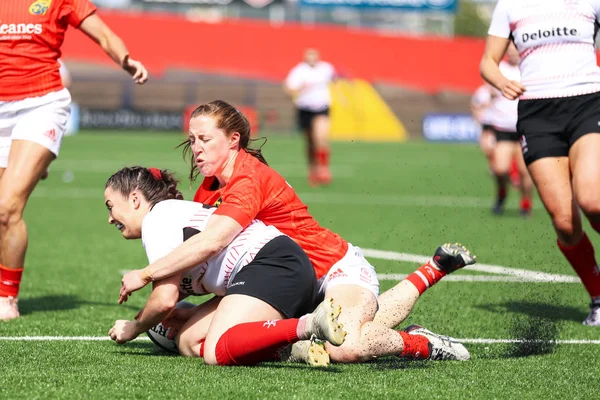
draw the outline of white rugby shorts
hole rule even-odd
[[[375,269],[366,259],[363,254],[361,249],[349,243],[348,251],[344,257],[332,266],[328,273],[319,280],[319,288],[320,294],[324,295],[327,290],[338,285],[358,285],[372,292],[377,298],[379,294],[379,283]]]
[[[56,92],[52,92],[42,96],[13,101],[0,101],[0,168],[7,168],[11,144],[13,140],[25,140],[37,143],[48,149],[57,157],[70,113],[71,96],[67,88]]]

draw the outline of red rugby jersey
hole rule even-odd
[[[88,0],[1,0],[0,5],[0,101],[11,101],[40,96],[63,89],[62,81],[60,76],[58,59],[61,54],[60,50],[68,25],[79,27],[82,21],[96,11],[96,7]]]
[[[297,242],[307,254],[312,263],[318,278],[324,276],[334,264],[346,254],[349,244],[338,235],[320,226],[308,212],[307,206],[299,199],[294,190],[276,171],[242,149],[236,159],[230,181],[224,188],[215,189],[213,185],[217,185],[215,177],[206,177],[194,196],[194,201],[209,204],[217,204],[218,208],[215,214],[226,215],[236,220],[242,227],[246,227],[253,219],[258,219],[268,225],[274,226]]]

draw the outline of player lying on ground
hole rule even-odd
[[[204,307],[189,319],[178,335],[179,349],[183,355],[201,357],[210,365],[251,365],[267,360],[272,360],[280,349],[290,344],[314,336],[337,347],[343,343],[346,334],[337,319],[341,309],[328,298],[311,313],[315,307],[317,288],[316,276],[307,256],[295,242],[277,230],[256,220],[235,238],[230,245],[205,262],[186,272],[156,282],[145,307],[134,321],[118,320],[108,334],[119,343],[130,341],[159,323],[172,311],[182,294],[187,295],[204,295],[212,293],[223,297],[207,318]],[[150,261],[166,255],[185,239],[205,229],[208,219],[216,209],[198,203],[183,201],[172,176],[165,171],[135,167],[121,169],[108,180],[105,191],[105,203],[109,211],[109,223],[114,224],[126,239],[141,239]]]
[[[371,321],[365,321],[360,315],[356,315],[363,299],[365,287],[370,287],[368,295],[374,297],[373,306],[376,310],[377,304],[376,297],[379,285],[374,269],[362,255],[359,248],[353,247],[351,254],[345,265],[341,264],[320,283],[319,289],[321,298],[336,294],[345,297],[349,307],[354,309],[354,318],[346,318],[347,323],[359,329],[354,334],[359,348],[350,347],[341,354],[332,357],[335,362],[354,362],[373,359],[378,356],[397,355],[425,359],[468,359],[468,353],[464,347],[458,343],[444,342],[436,335],[421,328],[413,329],[409,333],[396,331]],[[433,279],[442,276],[438,263],[455,266],[474,262],[474,258],[462,246],[448,245],[440,248],[436,253],[437,262],[433,260],[418,270],[411,279],[415,280],[415,286],[423,292]],[[169,271],[170,275],[160,276],[145,274],[137,287],[141,287],[152,280],[159,281],[174,276],[179,277],[183,273],[204,264],[235,242],[235,238],[225,246],[197,263],[186,266],[177,271]],[[110,221],[122,229],[126,229],[128,224],[124,219],[113,213]],[[213,210],[207,218],[206,225],[199,234],[191,238],[187,242],[210,230],[210,224],[217,212]],[[398,304],[402,311],[409,310],[415,302],[410,297],[407,301]],[[136,187],[132,186],[121,191],[121,196],[127,198],[131,196],[130,191]],[[166,253],[150,258],[150,263],[170,256]],[[361,353],[358,357],[343,357],[348,352],[354,354]],[[122,294],[120,301],[127,300],[128,294]],[[183,238],[179,235],[175,237],[182,244]],[[291,297],[293,292],[282,292]],[[338,347],[329,347],[329,352]],[[127,275],[123,278],[124,282],[128,279]],[[173,245],[173,249],[179,246]],[[371,309],[372,314],[376,311]]]

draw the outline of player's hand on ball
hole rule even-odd
[[[114,326],[110,329],[109,334],[112,340],[119,344],[123,344],[136,338],[140,334],[137,330],[137,325],[135,321],[123,320],[117,320]]]
[[[170,329],[167,338],[173,340],[187,321],[195,314],[196,308],[192,308],[190,309],[175,309],[170,313],[168,317],[164,319],[161,323],[165,329]]]
[[[141,270],[134,270],[125,274],[122,279],[122,285],[120,291],[119,304],[126,302],[129,296],[134,292],[144,287],[146,284],[143,279],[143,275]]]

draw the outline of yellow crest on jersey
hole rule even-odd
[[[52,0],[38,0],[34,1],[29,8],[29,13],[33,15],[39,15],[41,16],[45,15],[47,11],[51,4]]]

